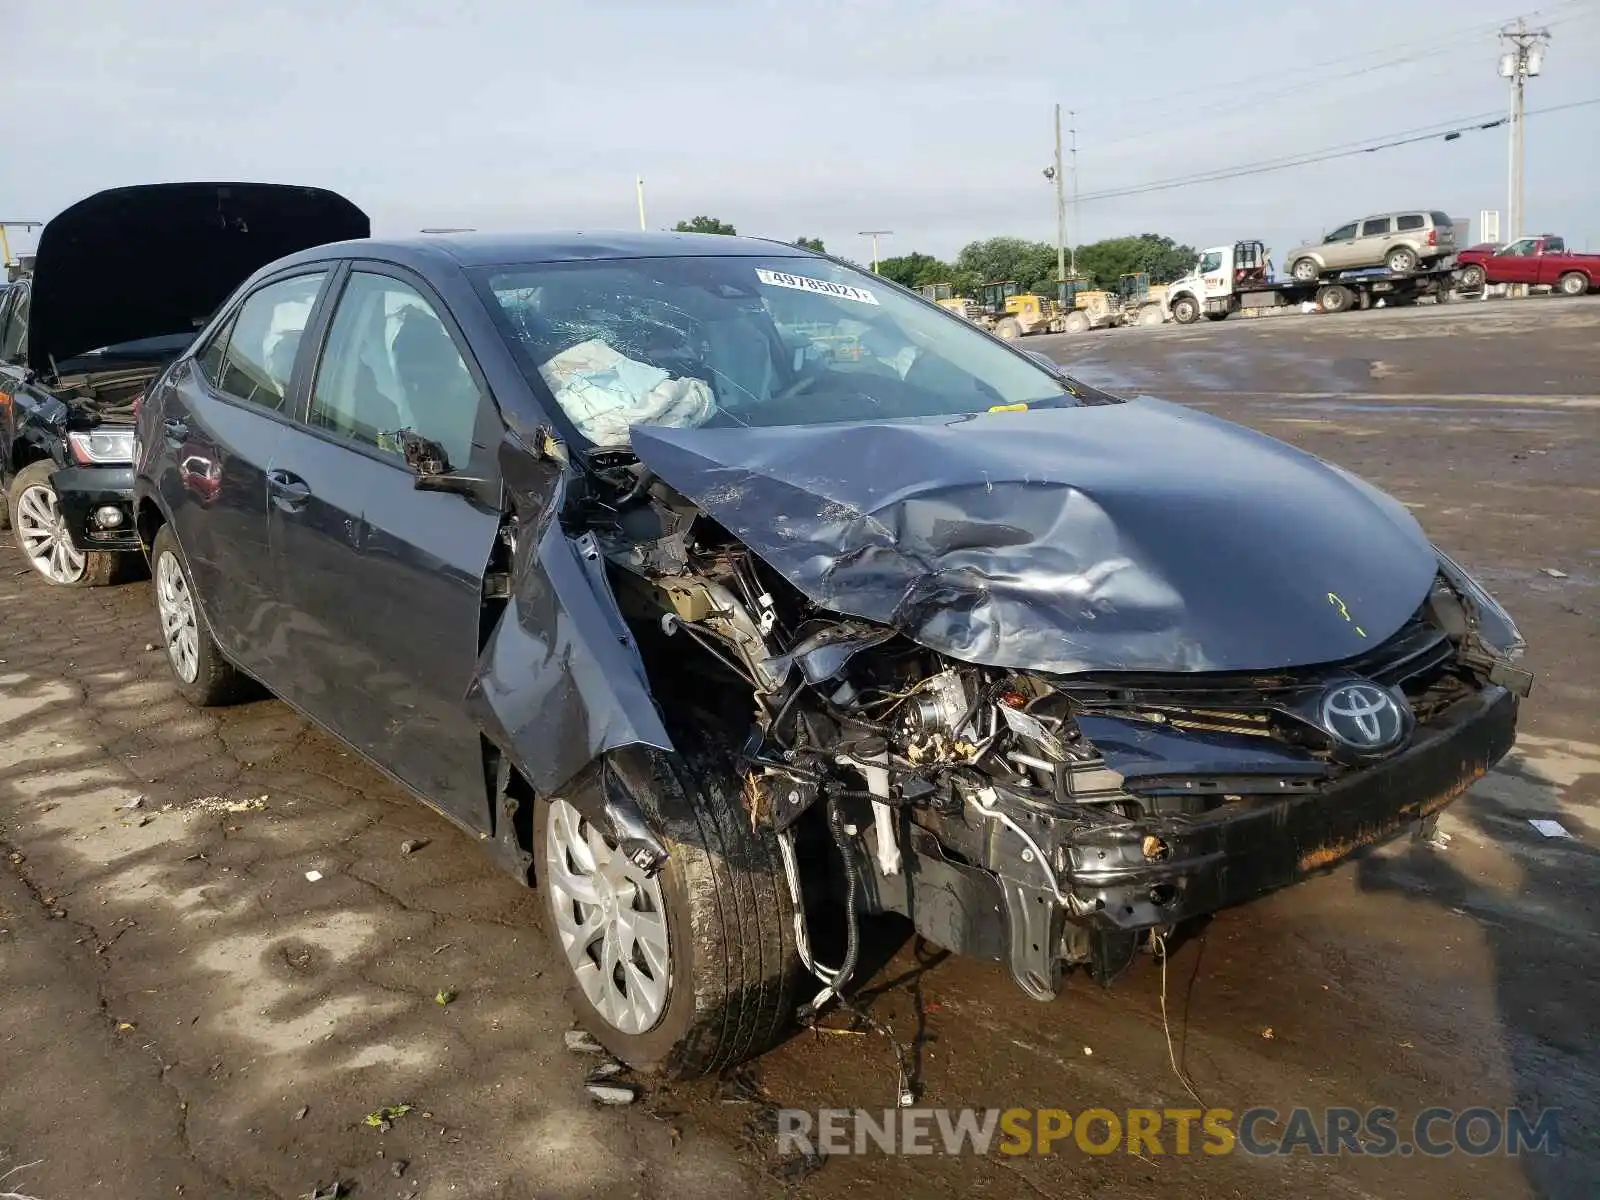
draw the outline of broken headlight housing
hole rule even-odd
[[[1485,646],[1506,660],[1515,661],[1523,655],[1526,644],[1512,617],[1493,597],[1456,562],[1435,546],[1441,574],[1476,619],[1476,633]]]
[[[121,429],[97,429],[89,431],[69,431],[68,440],[73,459],[81,465],[129,464],[133,461],[134,433],[131,428]]]

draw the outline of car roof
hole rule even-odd
[[[358,239],[324,245],[280,260],[279,266],[302,261],[367,257],[420,267],[447,262],[462,268],[502,265],[654,258],[723,257],[778,257],[817,258],[822,256],[781,241],[726,235],[669,232],[561,231],[536,233],[459,233],[422,235],[398,239]]]

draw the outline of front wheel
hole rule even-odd
[[[41,460],[28,465],[14,477],[8,500],[10,518],[17,544],[30,564],[48,581],[61,586],[84,587],[102,586],[113,582],[118,564],[116,555],[108,552],[82,551],[75,546],[50,479],[57,468],[51,460]]]
[[[1000,320],[995,327],[995,333],[1001,338],[1007,340],[1013,340],[1022,336],[1022,327],[1014,318],[1008,317]]]
[[[1200,311],[1197,303],[1192,297],[1185,295],[1173,302],[1171,307],[1174,320],[1179,324],[1188,325],[1198,320]]]
[[[614,753],[578,787],[621,788],[634,800],[653,834],[667,851],[666,864],[652,878],[570,800],[559,795],[539,800],[534,816],[536,874],[549,907],[551,941],[570,974],[570,997],[579,1019],[613,1055],[638,1070],[677,1078],[707,1074],[756,1056],[775,1044],[795,1015],[799,977],[792,905],[775,836],[769,829],[752,830],[731,762],[649,751]]]
[[[1461,287],[1467,290],[1476,290],[1482,288],[1486,282],[1486,272],[1481,265],[1471,264],[1461,270],[1459,278]]]
[[[1075,310],[1067,315],[1064,321],[1064,332],[1071,334],[1079,334],[1089,331],[1091,324],[1088,315],[1080,310]]]
[[[1294,280],[1305,283],[1312,282],[1319,278],[1320,269],[1314,259],[1304,258],[1295,262],[1291,269],[1291,275]]]
[[[1588,290],[1590,285],[1587,277],[1580,272],[1573,271],[1561,276],[1558,287],[1561,293],[1568,296],[1583,296]]]

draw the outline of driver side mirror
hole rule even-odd
[[[402,429],[395,436],[407,467],[414,472],[414,489],[473,495],[486,480],[455,473],[442,445],[409,429]]]

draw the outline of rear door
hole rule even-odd
[[[267,535],[267,470],[292,413],[297,364],[311,356],[303,338],[333,270],[324,264],[263,283],[244,298],[194,355],[169,371],[158,402],[160,423],[149,436],[161,439],[156,476],[165,507],[214,635],[229,654],[270,688],[278,685],[286,652],[286,609],[269,565]]]
[[[1352,254],[1352,259],[1348,265],[1354,268],[1366,268],[1381,265],[1387,253],[1395,242],[1393,217],[1368,218],[1362,222],[1358,240]]]
[[[356,263],[342,283],[312,376],[305,418],[280,441],[269,473],[271,550],[274,569],[292,596],[296,648],[287,696],[424,796],[474,827],[489,829],[489,800],[479,733],[462,704],[479,655],[484,573],[501,523],[495,457],[503,427],[464,339],[435,294],[416,275],[385,265]],[[469,496],[417,489],[415,474],[405,464],[395,435],[407,428],[442,445],[452,467],[484,482]]]

